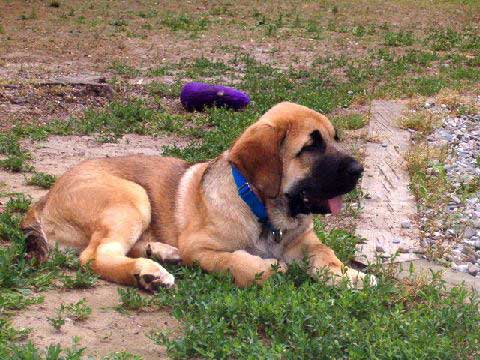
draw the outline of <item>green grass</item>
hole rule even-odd
[[[368,120],[366,116],[362,114],[355,113],[351,114],[333,117],[331,120],[334,125],[339,129],[346,130],[354,130],[359,129],[363,127],[367,124]]]
[[[400,126],[405,129],[410,129],[414,130],[418,132],[423,136],[429,135],[437,128],[441,125],[441,120],[439,116],[430,112],[422,111],[412,113],[407,116],[403,117],[400,122]]]
[[[75,303],[66,304],[62,304],[57,311],[60,315],[65,316],[75,321],[83,321],[87,319],[90,315],[92,311],[91,307],[87,304],[85,299],[82,299]]]
[[[130,287],[126,288],[118,288],[118,294],[120,298],[120,304],[117,309],[121,312],[128,310],[138,310],[147,307],[151,306],[153,298],[140,295],[137,289],[136,289]]]
[[[385,34],[384,43],[387,46],[409,46],[413,45],[414,41],[415,40],[412,32],[406,31],[400,31],[398,32],[388,32]]]
[[[55,183],[56,179],[56,177],[52,175],[46,173],[40,172],[36,172],[33,176],[28,179],[27,184],[29,185],[33,185],[38,186],[45,189],[49,189]]]
[[[110,67],[110,68],[114,73],[131,77],[138,76],[140,73],[140,71],[130,66],[118,61],[114,61]]]
[[[161,22],[162,25],[168,28],[172,31],[183,31],[196,33],[207,29],[209,22],[207,18],[203,17],[198,18],[190,15],[186,13],[178,13],[168,12],[163,15]]]
[[[169,355],[173,358],[208,358],[212,359],[233,358],[279,358],[317,359],[321,358],[382,359],[408,358],[413,359],[447,359],[480,356],[477,345],[480,338],[478,299],[470,296],[467,290],[458,287],[446,294],[443,282],[438,279],[428,283],[412,286],[401,284],[381,274],[378,286],[356,291],[350,290],[344,285],[333,288],[324,285],[323,281],[313,281],[306,274],[302,265],[291,267],[286,274],[276,274],[262,286],[255,286],[245,289],[236,289],[228,275],[206,274],[197,268],[178,268],[174,270],[178,285],[175,291],[160,291],[156,296],[159,302],[171,309],[173,315],[182,322],[184,331],[181,336],[173,336],[162,330],[150,335],[154,341],[167,347]]]

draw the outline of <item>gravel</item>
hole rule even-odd
[[[448,150],[448,155],[444,166],[451,189],[445,196],[447,206],[443,209],[420,209],[420,227],[429,231],[424,231],[422,244],[429,246],[441,245],[446,250],[444,257],[450,261],[453,269],[480,277],[479,265],[480,261],[480,114],[454,117],[446,117],[443,121],[443,125],[427,138],[428,143],[433,146],[446,146]],[[432,162],[427,174],[437,177],[440,164]],[[433,111],[432,104],[425,104],[425,107]]]

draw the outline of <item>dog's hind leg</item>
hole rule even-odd
[[[126,256],[148,224],[141,212],[133,206],[127,205],[122,205],[107,209],[101,215],[100,225],[93,234],[89,244],[80,255],[81,264],[90,263],[93,270],[103,278],[107,280],[126,285],[136,285],[146,290],[153,291],[161,287],[171,287],[174,283],[174,277],[159,264],[150,259],[142,258],[131,258]]]

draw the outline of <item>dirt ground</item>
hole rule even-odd
[[[12,324],[17,328],[32,328],[28,339],[41,348],[45,348],[52,344],[59,344],[64,348],[72,346],[72,338],[78,336],[80,340],[77,347],[86,347],[85,355],[101,357],[113,352],[125,351],[141,356],[145,359],[166,359],[165,349],[147,338],[148,333],[154,330],[175,329],[179,326],[178,322],[165,311],[120,313],[115,309],[119,304],[117,290],[118,286],[99,280],[93,289],[77,290],[52,290],[38,294],[44,297],[44,303],[30,307],[13,318]],[[55,330],[49,323],[47,318],[54,317],[61,304],[75,303],[83,299],[92,309],[92,313],[88,318],[82,321],[77,321],[67,318],[60,331]]]

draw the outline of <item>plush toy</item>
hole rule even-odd
[[[216,106],[219,107],[226,107],[231,109],[238,110],[245,108],[250,103],[250,98],[245,93],[230,87],[218,85],[210,85],[205,83],[195,82],[190,82],[183,86],[180,97],[183,105],[188,111],[201,111],[206,107]]]

